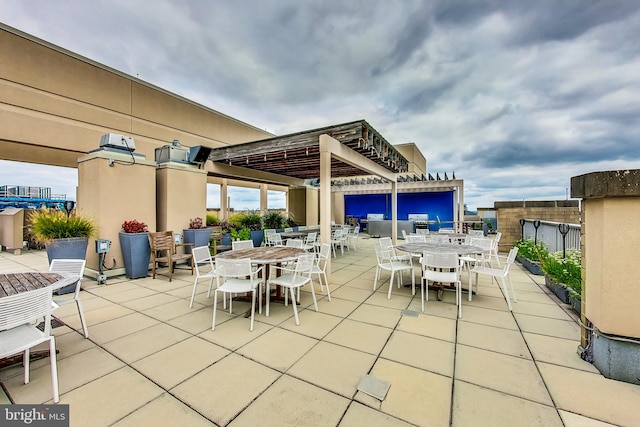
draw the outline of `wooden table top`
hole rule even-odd
[[[403,251],[413,253],[422,253],[423,251],[436,252],[453,252],[462,255],[479,254],[483,253],[483,249],[479,247],[454,243],[439,243],[427,242],[425,243],[406,243],[398,245],[396,248]]]
[[[22,272],[20,273],[10,273],[0,274],[0,298],[6,296],[37,289],[48,286],[52,286],[52,290],[56,290],[73,283],[78,280],[78,275],[71,274],[44,272]]]
[[[215,258],[232,259],[250,259],[254,262],[260,264],[268,264],[296,260],[299,255],[309,253],[303,249],[280,246],[264,246],[266,247],[261,247],[228,251],[216,255]]]

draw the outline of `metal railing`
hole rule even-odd
[[[564,237],[565,249],[576,249],[580,250],[581,240],[581,224],[567,224],[558,222],[527,219],[523,219],[521,222],[523,239],[532,239],[538,242],[543,242],[547,248],[549,252],[563,251],[563,239]]]

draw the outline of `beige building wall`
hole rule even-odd
[[[110,132],[133,136],[137,153],[143,153],[149,160],[154,160],[154,149],[177,139],[185,146],[203,145],[215,147],[262,139],[274,135],[130,76],[11,28],[0,24],[0,127],[0,159],[73,167],[77,167],[77,158],[98,147],[101,135]]]
[[[79,182],[76,210],[94,215],[98,224],[100,237],[112,240],[112,247],[107,259],[115,258],[117,272],[122,263],[118,234],[125,219],[137,219],[147,223],[151,231],[170,228],[178,230],[187,227],[190,218],[205,215],[207,173],[182,174],[177,171],[158,171],[160,206],[156,219],[156,178],[155,149],[177,139],[186,147],[197,145],[216,147],[263,139],[274,135],[216,111],[7,26],[0,23],[0,159],[79,168]],[[134,167],[122,165],[131,161],[131,156],[105,152],[88,154],[99,147],[100,137],[106,133],[116,133],[134,137],[136,153],[144,156]],[[87,269],[99,269],[93,243],[89,241]],[[119,159],[123,164],[108,165],[111,158]],[[206,163],[207,171],[212,167],[211,161]]]
[[[405,144],[399,144],[394,146],[398,151],[401,155],[407,159],[409,163],[408,174],[413,173],[418,176],[427,175],[426,159],[415,143],[407,143]]]
[[[188,228],[190,220],[199,217],[205,220],[206,216],[206,192],[207,176],[206,172],[192,165],[186,165],[174,162],[160,163],[156,171],[156,195],[157,217],[157,229],[152,231],[174,231],[174,233],[182,234],[184,229]]]
[[[137,157],[136,164],[129,166],[118,164],[109,167],[110,159],[122,162],[130,161],[130,157],[122,154],[100,151],[80,158],[78,165],[79,179],[77,211],[95,219],[98,230],[98,238],[110,239],[112,245],[104,263],[111,269],[106,275],[124,274],[124,265],[118,236],[124,221],[135,219],[146,223],[151,231],[156,230],[156,162]],[[95,252],[94,240],[90,240],[87,252],[87,269],[98,270],[98,256]]]

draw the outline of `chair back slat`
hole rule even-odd
[[[0,330],[8,330],[26,324],[35,322],[44,317],[45,319],[45,334],[50,335],[50,321],[52,306],[52,291],[50,287],[41,288],[12,295],[6,297],[0,298]]]

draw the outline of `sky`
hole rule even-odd
[[[427,172],[464,179],[465,202],[470,209],[493,206],[493,201],[566,199],[571,177],[596,171],[640,168],[640,1],[547,0],[529,1],[470,0],[411,1],[345,0],[241,0],[230,2],[167,0],[1,0],[0,19],[8,25],[180,95],[276,135],[281,135],[364,119],[392,144],[415,142],[427,159]],[[0,184],[51,186],[54,193],[75,194],[76,170],[35,171],[32,166],[0,160]],[[232,207],[256,209],[259,205],[259,191],[232,191]],[[268,207],[285,207],[281,193],[272,200]],[[27,167],[19,182],[14,178]]]

